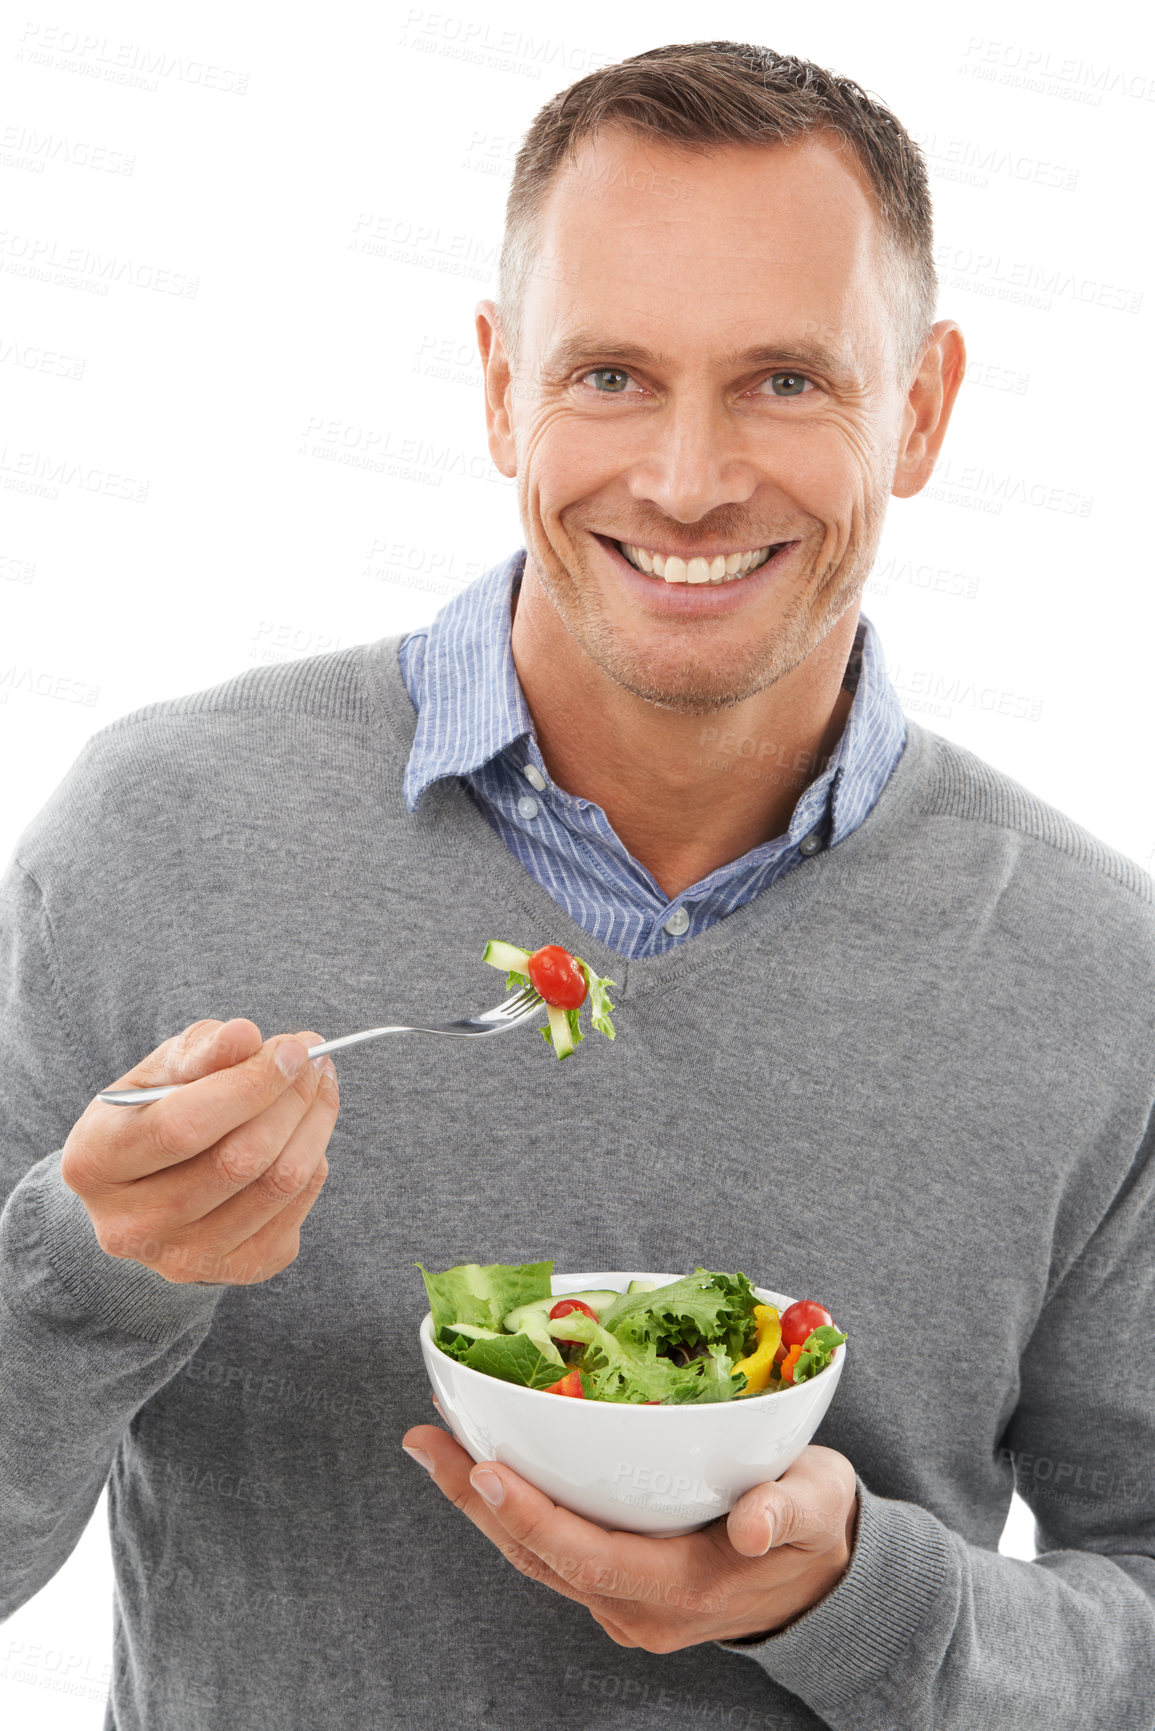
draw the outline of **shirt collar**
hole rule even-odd
[[[435,779],[470,775],[524,736],[535,744],[532,718],[516,672],[511,643],[512,596],[524,569],[526,550],[521,547],[472,583],[441,609],[427,629],[416,730],[402,786],[409,811],[415,810],[422,793]],[[860,616],[848,666],[857,668],[857,682],[846,725],[824,772],[800,795],[788,832],[795,841],[822,822],[829,806],[833,818],[827,845],[832,845],[858,821],[856,784],[872,782],[872,765],[885,760],[893,767],[893,745],[905,739],[905,717],[888,677],[878,634],[869,620]]]
[[[414,811],[424,789],[441,777],[470,774],[532,729],[532,718],[518,679],[511,646],[512,594],[525,566],[526,550],[521,548],[476,580],[438,612],[428,629],[416,730],[402,788],[409,811]]]

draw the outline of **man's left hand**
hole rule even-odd
[[[425,1456],[436,1485],[484,1533],[519,1572],[584,1605],[616,1644],[664,1654],[705,1642],[770,1634],[784,1627],[829,1593],[849,1567],[857,1515],[856,1474],[847,1457],[825,1447],[810,1444],[779,1480],[757,1486],[745,1494],[724,1519],[682,1537],[656,1538],[607,1529],[560,1507],[504,1464],[474,1462],[449,1434],[434,1426],[417,1426],[406,1433],[402,1445]]]

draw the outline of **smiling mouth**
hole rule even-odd
[[[790,543],[771,544],[739,553],[718,554],[709,558],[699,555],[687,559],[676,555],[663,555],[635,545],[615,540],[612,544],[634,568],[651,577],[672,584],[721,584],[739,581],[768,562],[772,556]]]

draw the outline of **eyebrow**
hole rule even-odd
[[[849,382],[855,375],[844,358],[820,343],[797,339],[780,343],[767,343],[729,352],[719,358],[719,369],[728,372],[747,372],[774,365],[819,372],[839,382]],[[546,353],[544,370],[549,377],[560,377],[582,361],[596,356],[604,361],[662,369],[671,367],[673,357],[651,351],[641,345],[612,338],[604,339],[589,331],[577,331],[562,339]]]

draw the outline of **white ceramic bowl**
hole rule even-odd
[[[780,1477],[807,1445],[830,1405],[841,1375],[847,1346],[838,1346],[831,1364],[814,1379],[774,1394],[699,1405],[646,1406],[564,1398],[499,1380],[454,1361],[434,1344],[430,1313],[420,1326],[420,1341],[430,1381],[455,1438],[475,1461],[492,1460],[509,1466],[560,1505],[607,1528],[665,1537],[689,1532],[725,1514],[748,1489]],[[553,1275],[554,1296],[597,1288],[625,1291],[631,1280],[646,1278],[663,1285],[683,1276],[642,1271]],[[756,1286],[757,1299],[784,1311],[794,1300]]]

